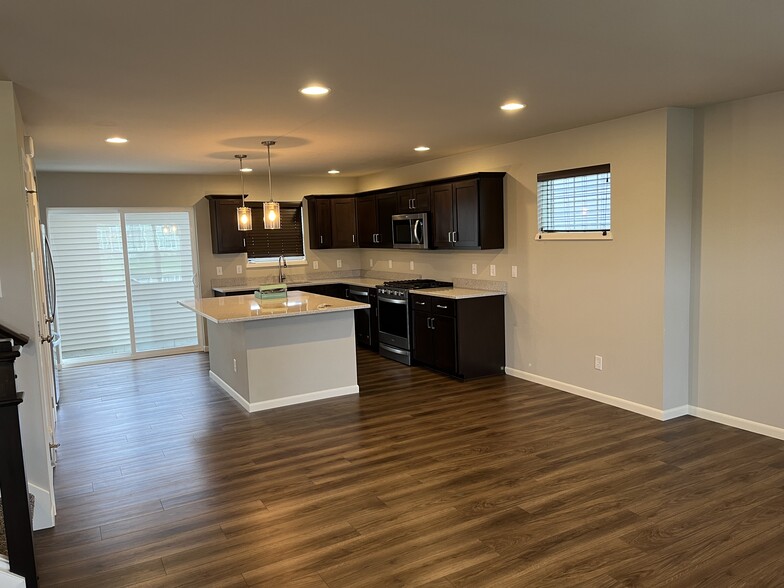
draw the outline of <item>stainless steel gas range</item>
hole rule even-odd
[[[414,279],[410,280],[388,281],[377,287],[379,355],[410,365],[412,348],[411,325],[409,294],[412,290],[431,288],[445,288],[452,287],[453,283],[427,279]]]

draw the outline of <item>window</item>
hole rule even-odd
[[[193,218],[190,210],[171,210],[49,208],[47,232],[51,246],[57,289],[57,327],[62,337],[59,349],[61,362],[68,363],[161,354],[170,350],[194,350],[199,344],[198,324],[194,314],[177,304],[177,300],[194,298],[197,292],[193,251]]]
[[[537,174],[538,228],[537,239],[611,239],[611,183],[610,164]]]
[[[264,228],[262,203],[248,202],[252,210],[252,220],[253,228],[245,238],[249,264],[260,264],[277,262],[279,256],[284,255],[288,262],[295,261],[305,262],[302,214],[302,205],[298,202],[280,202],[281,229],[269,230]]]

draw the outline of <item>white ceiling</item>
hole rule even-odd
[[[236,168],[234,153],[246,152],[258,173],[267,169],[263,139],[278,139],[273,151],[273,173],[320,175],[334,167],[354,176],[666,106],[692,106],[784,90],[784,3],[780,0],[47,0],[27,1],[0,0],[0,78],[14,82],[28,132],[35,137],[39,170],[186,173],[232,173]],[[303,97],[296,90],[315,80],[332,87],[331,95],[317,99]],[[526,102],[529,108],[516,113],[501,112],[498,106],[511,98]],[[116,133],[130,138],[127,145],[111,146],[102,140]],[[426,155],[412,152],[419,143],[433,147]]]

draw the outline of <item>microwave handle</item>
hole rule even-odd
[[[418,219],[414,221],[413,231],[413,235],[414,239],[417,244],[422,244],[422,238],[421,234],[418,237],[417,233],[419,229],[420,234],[422,227],[422,221]]]

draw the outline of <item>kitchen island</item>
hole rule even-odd
[[[368,308],[368,304],[297,291],[289,291],[286,297],[261,300],[251,295],[195,299],[178,303],[207,320],[209,344],[210,378],[248,411],[252,412],[331,397],[358,393],[353,311]]]

